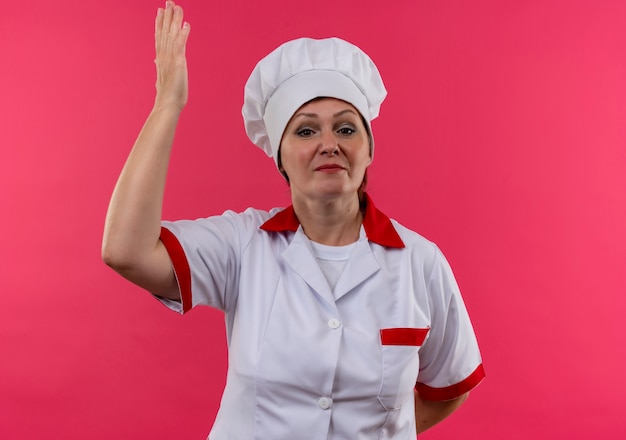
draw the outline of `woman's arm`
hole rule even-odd
[[[417,391],[415,391],[415,406],[416,426],[418,434],[423,432],[440,422],[457,410],[469,395],[469,392],[455,399],[446,401],[429,401],[421,399]]]
[[[165,9],[158,9],[155,25],[155,35],[157,79],[155,104],[142,129],[120,175],[112,195],[106,218],[102,246],[102,257],[105,263],[130,281],[158,295],[172,299],[181,299],[168,253],[159,239],[164,189],[168,165],[176,127],[181,112],[187,101],[188,91],[188,77],[185,50],[190,28],[186,22],[183,26],[183,9],[168,0]]]

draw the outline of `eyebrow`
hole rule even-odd
[[[345,113],[352,113],[358,116],[358,114],[353,110],[348,108],[340,111],[334,114],[333,113],[333,118],[337,118]],[[318,114],[314,113],[299,113],[294,116],[294,119],[302,116],[303,117],[307,117],[318,118],[319,116]]]

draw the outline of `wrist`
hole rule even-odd
[[[152,113],[156,113],[175,117],[177,118],[180,114],[184,108],[184,104],[177,103],[173,100],[159,99],[158,96],[155,100],[152,110]]]

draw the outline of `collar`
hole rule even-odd
[[[363,222],[363,226],[366,234],[369,241],[386,247],[397,248],[405,248],[404,244],[390,220],[386,215],[376,208],[368,193],[365,194],[366,206]],[[300,224],[294,210],[293,205],[290,206],[280,211],[260,226],[260,229],[270,232],[298,231]]]

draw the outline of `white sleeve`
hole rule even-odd
[[[242,213],[227,211],[223,215],[194,220],[183,220],[174,222],[162,221],[161,240],[164,244],[170,256],[180,291],[181,302],[173,301],[157,297],[167,307],[183,314],[197,305],[207,305],[227,312],[236,304],[239,281],[239,270],[242,252],[255,234],[259,232],[259,227],[269,216],[268,212],[250,209]]]
[[[427,400],[449,400],[460,396],[478,385],[484,377],[481,355],[471,322],[459,289],[451,269],[443,254],[437,249],[427,286],[431,319],[430,333],[420,351],[420,369],[417,382],[417,388],[421,397]]]

